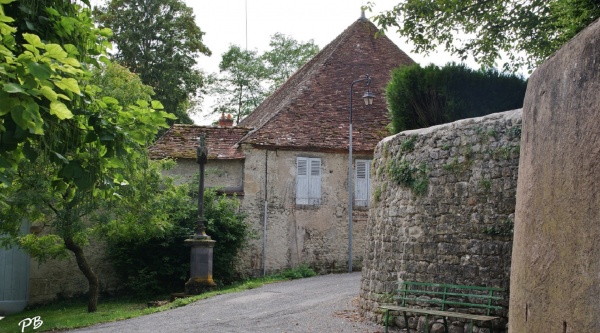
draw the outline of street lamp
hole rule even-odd
[[[352,108],[353,87],[355,83],[366,81],[367,92],[362,96],[364,101],[365,105],[372,105],[375,95],[371,93],[369,88],[372,78],[368,74],[364,77],[352,82],[350,86],[350,105],[349,128],[349,160],[348,175],[349,179],[348,186],[348,272],[352,273],[352,230],[353,226],[352,213],[353,191],[353,179],[352,146],[352,116],[353,106]]]

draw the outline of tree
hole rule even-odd
[[[0,71],[0,104],[0,174],[3,180],[0,207],[0,245],[19,245],[41,260],[62,257],[70,250],[74,255],[78,266],[89,282],[88,311],[93,312],[97,309],[98,279],[86,259],[84,248],[94,228],[90,213],[95,212],[100,200],[113,200],[117,198],[119,189],[127,183],[123,171],[126,166],[131,167],[145,151],[144,146],[152,140],[160,127],[167,127],[166,118],[172,117],[164,112],[159,102],[140,100],[133,105],[121,106],[116,98],[101,94],[101,88],[91,83],[93,68],[100,66],[98,60],[108,61],[105,55],[109,30],[96,28],[91,18],[91,10],[71,1],[35,0],[14,2],[6,0],[0,6],[0,31],[2,35]],[[43,236],[17,234],[19,227],[24,218],[45,228]]]
[[[261,57],[265,65],[267,77],[270,80],[269,93],[273,92],[289,78],[293,74],[319,52],[319,48],[312,39],[307,42],[299,42],[289,36],[279,33],[272,36],[269,44],[270,50],[266,51]]]
[[[514,71],[526,66],[530,71],[581,30],[600,16],[600,0],[531,0],[527,1],[517,0],[466,0],[462,1],[448,0],[406,0],[399,3],[391,10],[380,13],[373,20],[385,30],[395,28],[400,35],[411,40],[415,46],[415,52],[426,54],[440,46],[464,60],[471,55],[477,63],[489,68],[495,67],[496,62],[504,56],[508,56],[508,61],[503,64],[503,69]]]
[[[211,75],[209,91],[218,96],[217,105],[212,113],[229,113],[234,115],[237,123],[256,108],[265,98],[273,92],[310,59],[319,52],[318,46],[311,40],[307,42],[299,42],[288,36],[276,32],[270,39],[270,49],[260,55],[255,51],[242,50],[238,45],[231,45],[228,51],[222,55],[222,60],[219,66],[220,73]]]
[[[150,103],[155,93],[151,87],[143,84],[140,78],[137,74],[130,72],[127,68],[122,66],[117,63],[112,62],[93,69],[93,83],[102,89],[98,94],[99,97],[109,96],[118,100],[120,105],[135,105],[139,99]]]
[[[222,60],[219,65],[220,75],[215,74],[211,76],[209,91],[217,95],[217,106],[212,113],[224,113],[233,114],[237,124],[245,116],[247,115],[263,101],[266,96],[266,90],[263,84],[266,76],[266,70],[256,51],[241,50],[239,46],[231,45],[228,51],[222,55]]]
[[[210,51],[201,41],[204,34],[196,24],[192,9],[180,0],[110,0],[105,6],[97,8],[96,12],[99,23],[111,29],[114,33],[111,39],[117,46],[117,51],[114,55],[115,60],[140,76],[143,83],[152,87],[156,93],[155,98],[163,104],[166,111],[176,115],[179,123],[193,123],[187,112],[190,102],[204,84],[203,72],[194,68],[198,55],[211,55]]]
[[[499,73],[494,70],[485,70],[475,71],[464,66],[451,63],[441,68],[432,64],[424,68],[417,65],[396,68],[392,73],[392,77],[386,88],[386,96],[392,121],[392,132],[396,133],[407,130],[433,126],[462,119],[486,115],[491,113],[521,108],[526,90],[526,82],[519,76]]]

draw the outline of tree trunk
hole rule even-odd
[[[65,238],[65,244],[66,248],[74,253],[78,267],[85,276],[88,281],[89,290],[88,291],[88,312],[95,312],[97,309],[98,294],[99,284],[97,275],[93,271],[89,265],[86,258],[84,253],[82,247],[78,245],[70,238]]]

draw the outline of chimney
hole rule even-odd
[[[221,127],[233,127],[233,119],[231,115],[229,113],[226,117],[224,113],[222,113],[222,117],[219,119],[218,126]]]

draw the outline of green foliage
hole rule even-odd
[[[506,146],[503,146],[499,147],[492,151],[492,155],[495,160],[503,160],[501,159],[507,160],[511,159],[512,156],[513,158],[513,154],[517,156],[517,158],[520,153],[520,145],[512,146],[514,145],[510,145]]]
[[[291,37],[280,33],[272,35],[269,43],[270,49],[262,54],[261,58],[266,68],[266,78],[269,82],[269,87],[267,91],[270,93],[274,91],[315,55],[319,52],[319,48],[312,39],[307,42],[301,42],[297,41]]]
[[[491,181],[488,179],[481,179],[479,183],[480,187],[483,189],[485,193],[489,193],[491,189]]]
[[[375,204],[379,202],[381,194],[382,194],[382,188],[379,186],[377,186],[375,190],[373,195],[373,199]]]
[[[416,135],[414,135],[409,138],[401,142],[400,149],[403,152],[410,152],[414,150],[416,139],[419,137]]]
[[[218,96],[217,105],[212,113],[225,113],[234,115],[237,123],[257,107],[269,95],[273,92],[301,67],[320,51],[311,39],[309,42],[299,42],[283,34],[277,33],[270,40],[270,49],[259,55],[257,51],[249,50],[242,50],[238,45],[231,45],[228,51],[222,55],[222,60],[219,66],[220,73],[211,75],[209,79],[209,92]]]
[[[267,92],[265,88],[261,83],[267,75],[266,70],[256,51],[243,50],[238,46],[232,45],[227,52],[222,55],[222,60],[219,65],[220,75],[213,74],[210,80],[211,84],[209,91],[218,96],[217,102],[217,106],[214,112],[218,113],[233,114],[236,123],[255,109],[267,96]]]
[[[600,3],[596,0],[541,0],[523,1],[517,0],[493,1],[465,0],[461,1],[449,0],[403,0],[391,9],[376,16],[373,20],[384,30],[395,28],[398,34],[411,40],[415,46],[414,52],[426,54],[442,46],[449,52],[465,60],[469,55],[478,63],[488,68],[496,67],[496,62],[502,59],[506,60],[502,67],[506,70],[515,70],[525,67],[531,70],[548,57],[567,41],[600,16]]]
[[[101,97],[109,96],[118,100],[120,105],[135,105],[139,99],[150,103],[154,94],[152,87],[143,84],[139,76],[131,72],[127,68],[115,63],[110,63],[94,69],[91,83],[101,88],[97,95]]]
[[[421,163],[418,168],[411,165],[411,163],[402,158],[401,160],[395,159],[388,167],[388,173],[391,179],[397,183],[406,187],[408,187],[417,195],[424,195],[428,191],[429,179],[425,162]]]
[[[0,113],[0,174],[3,190],[0,208],[0,234],[6,234],[3,244],[19,244],[40,260],[59,257],[68,250],[75,254],[79,267],[89,281],[89,312],[96,311],[98,280],[88,264],[83,250],[95,228],[97,221],[89,213],[96,212],[100,202],[115,200],[119,191],[127,181],[123,176],[126,166],[134,168],[139,157],[144,155],[145,147],[156,135],[160,127],[167,127],[166,120],[169,116],[163,111],[161,103],[140,99],[133,105],[120,105],[117,99],[107,94],[100,94],[101,88],[90,83],[93,77],[92,69],[100,67],[98,60],[108,62],[105,54],[110,30],[97,28],[92,21],[90,8],[80,6],[80,2],[40,0],[18,2],[4,1],[7,6],[0,5],[0,32],[2,36],[0,70],[0,104],[4,105]],[[16,233],[17,223],[26,219],[44,228],[48,236],[20,236]]]
[[[177,291],[182,289],[189,276],[190,249],[184,245],[184,240],[192,235],[197,222],[197,195],[198,183],[175,186],[170,179],[162,177],[154,177],[148,186],[137,190],[130,203],[116,208],[118,213],[136,209],[135,204],[142,204],[149,215],[154,211],[162,211],[163,224],[169,226],[156,233],[132,224],[119,221],[114,222],[130,228],[123,233],[113,225],[106,226],[113,233],[106,233],[109,244],[109,254],[116,270],[124,281],[127,291],[137,295],[147,295]],[[235,198],[229,198],[224,195],[219,196],[214,189],[206,189],[204,193],[204,222],[207,234],[216,241],[213,260],[213,277],[219,285],[230,284],[240,278],[235,266],[238,253],[252,235],[249,224],[245,223],[245,215],[239,211],[239,201]],[[145,218],[145,214],[131,213],[131,218],[138,216]],[[160,225],[149,224],[159,228]]]
[[[495,226],[485,228],[483,232],[484,234],[492,236],[498,236],[511,237],[513,236],[514,228],[514,222],[510,219],[506,219],[503,221]]]
[[[111,29],[114,33],[111,39],[117,46],[117,51],[114,56],[118,62],[140,76],[143,83],[153,88],[156,94],[155,98],[163,104],[166,111],[177,116],[179,123],[193,123],[186,111],[199,90],[205,86],[202,72],[194,67],[199,56],[212,54],[202,41],[204,33],[196,24],[192,9],[180,0],[160,0],[150,1],[122,0],[110,0],[105,6],[97,8],[96,16],[100,24]]]
[[[514,126],[508,129],[507,132],[509,136],[509,138],[514,139],[516,138],[519,139],[521,138],[522,126],[518,125],[520,126]]]
[[[501,74],[495,71],[475,71],[467,68],[463,65],[449,64],[441,68],[432,64],[424,68],[417,65],[399,67],[393,71],[391,80],[386,89],[386,95],[392,119],[392,130],[396,133],[407,130],[432,126],[462,119],[486,115],[492,113],[518,108],[522,106],[527,83],[517,76]]]
[[[278,277],[291,280],[296,279],[306,278],[316,276],[317,274],[311,267],[306,264],[302,264],[295,268],[293,268],[287,269],[276,275],[276,277]]]

